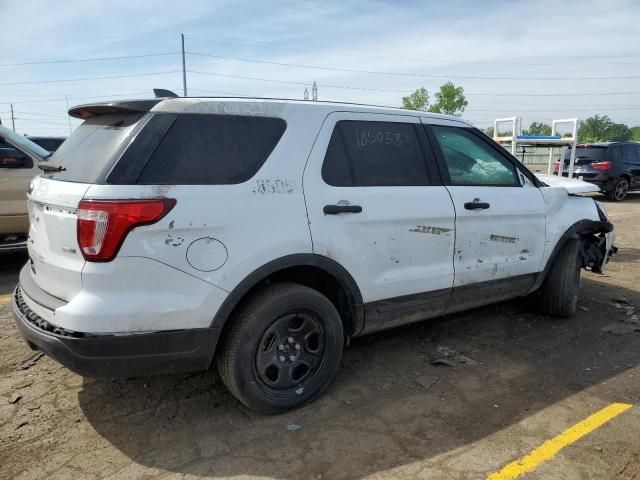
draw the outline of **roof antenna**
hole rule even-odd
[[[158,89],[154,88],[153,91],[156,99],[157,98],[178,98],[178,95],[171,91],[166,89]]]

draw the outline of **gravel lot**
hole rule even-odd
[[[640,249],[640,194],[621,204],[605,202],[617,232],[620,252],[610,263],[606,275],[584,274],[578,313],[570,320],[556,320],[532,313],[522,300],[504,303],[355,340],[347,350],[337,380],[320,400],[289,414],[265,417],[246,410],[228,394],[214,372],[112,380],[83,379],[45,357],[26,370],[20,365],[33,354],[22,341],[14,325],[7,297],[15,283],[25,256],[0,256],[0,419],[0,478],[34,479],[165,478],[384,479],[482,479],[614,401],[635,406],[564,449],[524,477],[528,479],[640,479],[640,319]]]

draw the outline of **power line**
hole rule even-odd
[[[492,109],[470,109],[469,112],[492,112],[503,111],[508,109],[512,111],[516,110],[519,112],[547,112],[551,111],[564,112],[583,112],[600,111],[623,110],[640,110],[640,106],[633,106],[629,107],[617,107],[595,108],[584,109],[564,108],[556,109],[552,108],[540,109],[525,109],[506,107],[499,107]]]
[[[257,77],[252,77],[237,75],[213,73],[214,72],[208,72],[188,70],[188,73],[207,75],[230,78],[268,82],[292,85],[310,86],[310,83],[304,82],[286,81],[282,80],[268,79]],[[369,91],[400,93],[410,93],[410,90],[384,89],[375,88],[359,87],[318,83],[319,87]]]
[[[218,40],[189,37],[187,35],[186,39],[207,43],[213,43],[217,45],[226,44],[255,47],[263,49],[298,53],[302,53],[306,55],[312,54],[366,59],[387,59],[396,60],[401,59],[412,60],[423,62],[434,59],[433,52],[424,52],[431,56],[431,58],[405,56],[406,51],[394,53],[394,51],[386,51],[393,56],[377,55],[370,55],[362,54],[362,49],[353,49],[337,48],[329,46],[317,46],[326,50],[314,52],[300,48],[281,47],[265,42],[243,42],[227,40]],[[557,58],[563,63],[540,63],[524,62],[502,61],[499,59],[490,59],[458,60],[452,59],[450,55],[435,57],[439,60],[447,61],[447,63],[464,64],[480,64],[487,63],[507,65],[542,66],[554,66],[567,65],[565,56],[559,57],[549,56],[548,58]],[[596,56],[591,56],[577,57],[589,60],[596,58],[603,58],[610,59],[613,57],[604,55],[600,57]],[[341,50],[356,51],[359,53],[338,53],[331,51],[327,53],[326,49],[335,50]],[[611,62],[609,61],[605,64],[619,64],[623,65],[632,64],[637,64],[637,62]],[[527,58],[547,58],[542,56],[532,56]],[[587,65],[599,65],[602,63],[587,63]],[[523,58],[520,54],[517,58]],[[620,56],[626,59],[627,56]]]
[[[314,65],[270,61],[227,56],[192,52],[185,52],[190,55],[228,60],[243,62],[264,64],[280,66],[318,70],[346,72],[378,75],[427,78],[450,78],[485,80],[535,81],[584,80],[601,80],[624,79],[639,79],[640,75],[630,76],[613,76],[591,77],[499,77],[477,76],[451,75],[444,75],[426,74],[402,72],[380,71],[371,70],[351,69],[339,67],[330,67]]]
[[[464,92],[465,96],[485,96],[508,97],[549,97],[558,96],[563,97],[600,96],[629,95],[639,95],[640,91],[632,92],[596,92],[574,93],[522,93],[524,94],[514,93]],[[310,84],[306,82],[299,82],[238,75],[216,73],[192,70],[188,70],[189,73],[227,78],[232,78],[257,81],[283,84],[309,86]],[[318,87],[355,90],[397,93],[411,93],[411,90],[372,88],[335,84],[318,83]]]
[[[46,61],[36,61],[16,63],[6,64],[0,64],[0,67],[27,66],[28,65],[51,64],[68,63],[89,62],[98,61],[119,60],[126,59],[163,56],[176,55],[180,52],[168,52],[166,53],[146,54],[125,56],[103,57],[98,57],[78,59],[65,59]]]
[[[72,63],[102,61],[117,60],[137,58],[154,57],[172,55],[177,55],[179,52],[170,52],[166,53],[148,54],[126,56],[104,57],[100,57],[77,59],[68,59],[45,61],[36,61],[6,64],[0,64],[0,67],[6,67],[23,66],[32,65],[49,64]]]
[[[148,76],[169,74],[178,73],[182,72],[178,70],[171,71],[157,72],[137,74],[122,75],[106,76],[90,77],[70,79],[47,80],[33,81],[12,82],[4,83],[0,83],[0,86],[22,85],[33,84],[59,83],[68,82],[109,79],[126,78]]]
[[[35,116],[48,118],[61,119],[65,119],[66,121],[67,115],[54,115],[46,113],[36,112],[20,109],[18,109],[14,108],[15,112],[21,115]]]
[[[212,90],[200,89],[192,88],[190,89],[197,92],[214,93],[212,94],[227,95],[243,97],[253,97],[254,95],[245,94],[243,93],[232,92],[222,91]]]
[[[66,124],[65,123],[61,123],[53,122],[42,120],[36,120],[27,118],[19,117],[15,117],[15,120],[19,120],[29,122],[41,124],[54,125],[60,125],[66,127],[64,128],[68,128]]]
[[[93,99],[102,98],[124,97],[128,96],[148,94],[148,92],[133,92],[121,94],[104,95],[98,96],[74,97],[69,97],[69,99],[74,100]],[[38,103],[61,102],[66,101],[64,97],[58,97],[56,98],[43,99],[35,100],[30,100],[11,102],[15,104]],[[7,104],[9,102],[4,102]]]

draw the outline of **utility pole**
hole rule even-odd
[[[315,81],[314,80],[312,87],[312,99],[313,101],[317,101],[318,99],[318,95],[317,97],[318,92],[317,85]]]
[[[308,89],[309,88],[305,87],[304,94],[304,100],[308,100],[309,98],[309,94]]]
[[[71,122],[70,118],[71,118],[69,114],[68,115],[69,109],[68,95],[65,95],[66,104],[67,112],[69,127],[69,133],[71,136],[72,130]]]
[[[12,103],[10,104],[11,114],[12,126],[14,133],[15,131],[15,119],[14,115],[13,104]]]
[[[187,95],[186,71],[185,53],[184,40],[184,34],[180,33],[181,37],[182,56],[182,60],[183,80],[183,96],[186,97]]]

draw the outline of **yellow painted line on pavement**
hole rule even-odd
[[[2,305],[9,304],[11,300],[11,295],[0,295],[0,305]]]
[[[609,421],[632,407],[630,404],[617,403],[613,403],[576,424],[555,437],[547,441],[535,449],[529,454],[507,465],[499,471],[493,473],[487,477],[487,480],[512,480],[527,472],[532,470],[542,463],[554,457],[563,448],[575,442],[584,436],[605,424]]]

